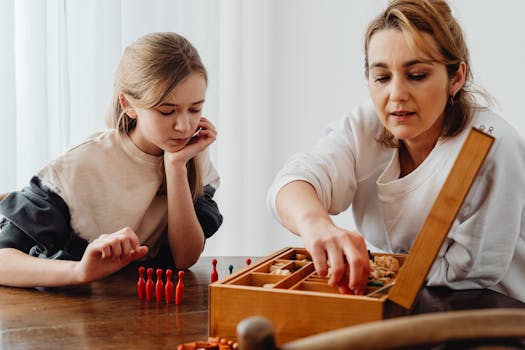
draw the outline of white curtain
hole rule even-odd
[[[319,137],[324,126],[368,97],[363,71],[362,37],[367,24],[388,0],[353,1],[341,0],[87,0],[0,0],[0,131],[0,192],[22,188],[45,163],[94,132],[105,128],[104,116],[111,96],[114,71],[124,47],[145,33],[156,31],[175,31],[187,37],[199,51],[210,75],[205,114],[218,126],[218,141],[212,145],[211,155],[223,179],[216,198],[224,215],[224,223],[219,232],[206,243],[205,255],[265,255],[285,246],[302,244],[299,240],[279,226],[268,213],[265,206],[266,191],[275,173],[292,153],[306,150]],[[494,94],[500,104],[503,115],[524,135],[525,124],[521,110],[525,72],[521,67],[525,56],[525,36],[519,36],[524,3],[518,0],[502,0],[498,5],[506,11],[494,12],[490,4],[459,0],[450,3],[464,26],[470,46],[474,71],[481,84]],[[352,229],[350,214],[344,213],[335,218],[338,223]]]
[[[187,37],[198,49],[210,75],[205,113],[217,126],[220,136],[211,149],[212,157],[223,179],[216,197],[225,219],[220,231],[208,242],[205,253],[214,255],[263,254],[270,250],[267,234],[273,223],[265,208],[264,197],[273,174],[270,164],[269,109],[268,96],[270,75],[267,56],[268,27],[267,2],[245,4],[241,1],[173,1],[169,0],[133,1],[2,0],[0,7],[1,42],[4,53],[0,59],[2,104],[1,170],[0,192],[22,188],[41,167],[69,147],[80,142],[91,133],[105,128],[104,118],[111,94],[114,72],[122,51],[127,45],[145,33],[156,31],[175,31]]]

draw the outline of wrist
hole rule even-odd
[[[165,170],[167,174],[179,175],[180,176],[187,177],[187,169],[186,162],[172,162],[166,163],[165,161]]]
[[[73,285],[81,284],[84,283],[88,282],[86,273],[85,272],[82,268],[82,266],[81,261],[71,261],[72,266],[66,266],[66,273],[68,273],[68,284]]]
[[[324,232],[335,227],[335,225],[329,216],[324,214],[320,215],[319,213],[306,213],[300,216],[297,225],[299,232],[303,233],[312,232]]]

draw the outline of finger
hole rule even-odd
[[[328,282],[330,285],[334,286],[338,285],[343,278],[346,269],[344,256],[342,251],[339,247],[333,246],[335,247],[330,247],[327,251],[329,262],[330,260],[331,275]]]
[[[310,250],[311,255],[314,266],[317,272],[320,276],[326,276],[328,272],[328,267],[326,254],[324,248],[320,245],[314,244],[314,245]]]
[[[201,123],[205,123],[212,127],[213,128],[214,128],[214,124],[207,118],[203,116],[202,116],[199,122]]]
[[[337,286],[340,293],[343,294],[351,294],[353,293],[351,289],[348,287],[348,283],[349,271],[348,264],[345,264],[345,270],[343,274],[342,278],[339,282]]]
[[[211,122],[204,118],[202,118],[198,126],[204,130],[209,130],[214,132],[215,133],[217,132],[215,127]]]
[[[370,266],[368,258],[368,254],[366,250],[366,246],[357,241],[356,244],[351,246],[346,249],[345,253],[349,266],[348,283],[348,287],[356,294],[363,294],[365,291],[368,278],[370,271]]]
[[[133,250],[135,247],[131,239],[127,238],[121,242],[121,248],[122,250],[121,257],[125,257],[129,255]]]
[[[203,129],[203,130],[200,131],[199,136],[209,140],[210,139],[215,140],[216,138],[217,132],[215,131]]]
[[[101,254],[101,259],[108,259],[110,256],[111,258],[111,250],[109,245],[105,243],[103,245],[102,243],[99,249],[99,250]]]
[[[118,236],[116,236],[109,242],[109,246],[111,250],[111,254],[112,258],[117,259],[122,255],[122,246],[121,248],[122,237]]]
[[[125,241],[127,245],[128,244],[133,248],[137,247],[141,244],[140,243],[139,239],[135,231],[128,227],[124,229],[123,233],[125,237]]]
[[[132,261],[135,260],[141,259],[142,258],[147,254],[149,249],[148,248],[147,246],[140,246],[132,250],[131,254],[129,256]]]

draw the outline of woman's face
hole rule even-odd
[[[421,142],[425,144],[435,142],[441,135],[444,123],[444,112],[449,96],[453,93],[445,65],[435,61],[419,49],[410,47],[402,32],[394,29],[389,29],[375,32],[370,40],[368,52],[369,72],[368,82],[370,94],[381,122],[395,137],[407,143],[417,144]],[[423,34],[432,46],[437,47],[433,38],[427,34]]]

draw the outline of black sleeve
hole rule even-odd
[[[12,192],[0,202],[0,213],[3,217],[0,223],[0,248],[15,248],[33,256],[46,258],[57,259],[80,260],[87,246],[87,242],[74,233],[70,225],[70,213],[67,205],[61,197],[44,186],[38,177],[32,177],[30,185],[18,192]]]
[[[202,197],[198,198],[194,205],[195,211],[200,224],[203,230],[205,237],[208,238],[212,236],[219,228],[222,224],[223,218],[220,212],[216,203],[213,198],[215,192],[215,188],[210,185],[206,185],[204,188],[204,194]]]

